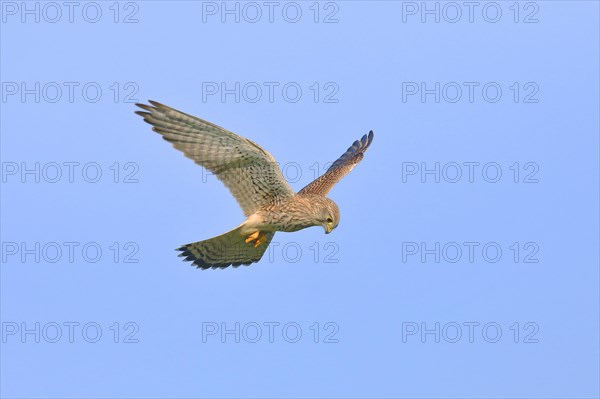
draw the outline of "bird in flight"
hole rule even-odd
[[[340,215],[338,205],[326,196],[333,186],[347,174],[363,159],[364,153],[374,139],[372,131],[358,140],[328,168],[324,174],[296,193],[292,189],[284,178],[273,156],[256,143],[209,122],[182,112],[154,101],[149,104],[135,104],[145,111],[136,111],[158,133],[186,156],[213,173],[226,185],[241,207],[247,219],[235,229],[213,238],[181,246],[178,250],[185,259],[201,269],[235,267],[260,261],[276,231],[292,232],[313,226],[322,226],[328,235],[339,225]]]

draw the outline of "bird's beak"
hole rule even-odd
[[[325,225],[325,234],[328,234],[332,232],[333,228],[332,228],[327,225],[326,227]]]

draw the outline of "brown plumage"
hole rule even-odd
[[[373,139],[373,131],[359,139],[339,158],[333,163],[326,173],[296,193],[285,180],[272,155],[253,142],[211,123],[150,100],[151,105],[135,104],[145,111],[135,111],[178,150],[217,176],[229,189],[240,205],[247,219],[238,227],[222,235],[206,240],[182,246],[178,249],[186,260],[203,269],[248,265],[261,259],[276,231],[293,232],[310,226],[323,226],[327,234],[338,226],[340,218],[339,207],[326,196],[334,185],[360,162]]]

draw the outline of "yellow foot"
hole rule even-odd
[[[245,241],[247,243],[249,243],[258,239],[259,237],[260,232],[258,231],[256,231],[248,236]]]
[[[259,236],[256,240],[254,244],[255,248],[262,244],[263,243],[267,240],[267,236],[265,233],[261,232],[260,231]]]
[[[262,243],[266,241],[266,236],[267,235],[262,232],[258,231],[251,234],[246,238],[245,242],[250,244],[252,241],[255,248],[262,244]]]

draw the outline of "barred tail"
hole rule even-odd
[[[176,250],[181,251],[180,257],[185,257],[185,261],[191,261],[196,266],[202,269],[217,268],[225,268],[231,265],[235,267],[242,265],[249,265],[260,260],[267,248],[275,233],[266,233],[267,239],[256,248],[253,243],[245,243],[247,237],[241,234],[242,225],[220,236],[206,240],[184,245]]]

